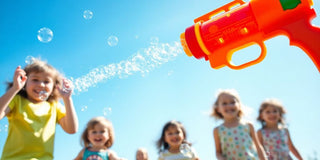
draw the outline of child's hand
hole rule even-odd
[[[14,73],[13,86],[11,86],[20,91],[24,86],[27,80],[26,72],[22,69],[21,70],[21,66],[18,66],[15,71]]]
[[[61,87],[59,86],[57,86],[57,88],[59,92],[62,97],[63,98],[67,98],[71,97],[73,89],[73,85],[71,81],[65,78],[63,78]]]

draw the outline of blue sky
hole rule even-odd
[[[120,156],[130,160],[134,159],[136,148],[143,147],[148,149],[151,159],[157,159],[157,151],[155,145],[164,124],[170,120],[179,120],[185,125],[189,140],[203,160],[215,159],[215,151],[213,137],[213,128],[221,123],[208,116],[217,90],[222,88],[234,88],[239,92],[242,102],[249,107],[246,118],[253,121],[256,130],[261,127],[255,120],[259,104],[266,98],[274,97],[281,100],[288,111],[286,118],[293,142],[305,159],[317,153],[319,158],[320,150],[319,127],[320,115],[319,104],[320,74],[316,67],[302,50],[289,44],[288,38],[280,36],[266,41],[267,56],[261,63],[242,70],[232,70],[226,67],[216,70],[211,68],[209,62],[186,56],[179,45],[179,36],[188,27],[192,25],[194,19],[231,1],[223,0],[216,1],[210,0],[172,0],[152,1],[142,0],[138,1],[120,0],[112,1],[106,0],[54,1],[45,0],[39,1],[17,1],[1,0],[0,5],[0,63],[1,67],[0,80],[0,95],[5,93],[5,81],[11,81],[14,70],[18,65],[25,66],[25,60],[27,56],[40,57],[47,61],[69,78],[77,81],[75,93],[73,97],[75,106],[79,119],[79,132],[73,135],[66,134],[57,126],[54,155],[56,159],[73,159],[81,149],[80,142],[80,136],[88,120],[95,116],[105,116],[112,121],[115,129],[116,138],[112,149]],[[42,43],[37,38],[37,30],[44,27],[50,28],[53,33],[53,40],[48,43]],[[0,123],[0,147],[1,153],[7,136],[6,128],[8,119],[2,119]],[[245,59],[255,53],[260,52],[258,48],[252,47],[239,51],[239,59]],[[112,35],[119,39],[115,46],[108,45],[108,39]],[[92,19],[85,19],[82,13],[86,10],[92,11],[93,15]],[[314,9],[320,14],[320,1],[314,1]],[[320,18],[318,17],[311,22],[320,27]],[[102,72],[107,68],[111,72]]]

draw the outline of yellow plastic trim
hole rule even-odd
[[[197,24],[196,22],[194,26],[196,38],[200,47],[202,50],[206,55],[210,55],[211,54],[207,48],[206,47],[202,40],[200,33],[200,23],[198,22]]]

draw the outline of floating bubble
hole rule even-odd
[[[191,149],[190,145],[188,144],[184,144],[186,143],[182,144],[181,143],[179,150],[180,148],[180,152],[185,155],[186,155],[192,152]]]
[[[25,59],[25,63],[28,65],[32,64],[34,62],[35,58],[31,56],[27,56]]]
[[[157,37],[151,37],[150,39],[150,43],[151,45],[155,45],[159,43],[159,38]]]
[[[66,93],[70,92],[70,90],[71,92],[74,87],[72,81],[68,79],[64,78],[62,82],[62,91]]]
[[[112,47],[117,45],[118,43],[118,38],[115,36],[110,36],[107,40],[108,45]]]
[[[93,12],[89,10],[85,10],[83,13],[83,15],[84,19],[88,20],[92,19],[93,15]]]
[[[168,76],[171,76],[174,72],[175,71],[171,70],[168,72]]]
[[[48,92],[44,91],[40,91],[39,94],[39,98],[43,101],[47,100],[47,99],[49,96]]]
[[[47,43],[51,41],[53,38],[53,33],[51,29],[44,27],[45,28],[41,28],[38,32],[38,33],[37,37],[39,41],[43,43]]]
[[[81,109],[82,112],[86,111],[88,107],[87,106],[83,106]]]
[[[103,110],[103,115],[106,116],[110,116],[112,112],[112,108],[110,107],[105,107]]]

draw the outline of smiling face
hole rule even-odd
[[[280,120],[281,116],[280,114],[280,110],[274,106],[270,105],[268,105],[262,112],[261,116],[262,120],[266,122],[266,124],[273,125],[277,125]]]
[[[36,103],[41,102],[46,100],[52,92],[54,87],[54,81],[51,74],[50,73],[42,72],[31,72],[28,76],[28,77],[25,88],[27,93],[27,97],[31,102]]]
[[[180,127],[174,126],[169,126],[167,130],[165,132],[165,142],[169,144],[170,148],[179,148],[183,141],[185,137],[184,136],[183,132]]]
[[[98,123],[93,127],[93,128],[88,130],[88,139],[92,145],[93,148],[104,148],[106,147],[106,143],[109,139],[109,135],[107,127],[102,124]]]
[[[224,119],[231,119],[238,118],[239,113],[240,109],[240,104],[237,99],[237,98],[231,95],[227,94],[222,94],[219,96],[218,105],[218,112],[222,115]]]

